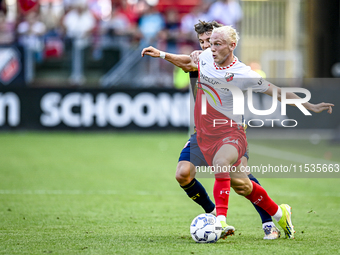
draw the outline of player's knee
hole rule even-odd
[[[252,191],[252,187],[251,183],[246,181],[238,180],[239,181],[233,182],[232,181],[231,186],[238,195],[245,196],[249,196]]]
[[[216,160],[215,158],[213,163],[216,168],[216,166],[219,167],[228,166],[230,165],[230,161],[228,159],[224,158],[217,158]]]
[[[185,165],[181,164],[180,163],[177,167],[176,172],[176,179],[178,183],[182,186],[184,186],[188,184],[192,181],[192,179],[190,175],[190,166]]]

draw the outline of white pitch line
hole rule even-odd
[[[253,144],[250,144],[249,149],[250,147],[250,155],[254,153],[259,155],[278,159],[282,159],[299,163],[306,164],[340,164],[340,162],[336,162],[334,161],[317,158],[289,152],[265,146]]]

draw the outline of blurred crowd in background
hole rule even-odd
[[[60,50],[57,46],[56,39],[93,37],[93,46],[96,47],[97,40],[107,37],[113,40],[117,37],[127,37],[129,43],[139,43],[144,42],[148,44],[165,43],[167,49],[177,52],[179,45],[187,43],[197,44],[197,38],[192,26],[200,20],[215,20],[227,25],[237,27],[242,18],[242,11],[238,1],[232,0],[213,1],[209,0],[174,1],[163,1],[151,0],[37,0],[2,0],[0,12],[0,44],[9,44],[17,42],[22,44],[29,43],[37,49],[44,48],[44,56],[48,57],[54,54],[60,54]],[[55,53],[51,53],[51,48],[55,48]],[[165,4],[171,2],[173,4]]]
[[[321,0],[165,0],[0,0],[0,90],[4,91],[19,88],[45,88],[96,89],[113,88],[117,91],[133,91],[137,88],[144,92],[156,88],[186,91],[190,83],[188,74],[161,58],[141,57],[142,49],[150,45],[170,53],[188,54],[200,48],[194,26],[200,21],[216,21],[225,25],[231,25],[237,29],[241,38],[236,49],[235,54],[240,60],[262,76],[278,86],[305,87],[339,87],[338,79],[319,80],[314,78],[340,77],[340,43],[339,9]],[[59,123],[65,109],[66,116],[75,116],[71,110],[79,111],[77,107],[67,107],[89,101],[90,108],[84,108],[83,114],[88,113],[91,119],[94,115],[103,113],[99,107],[106,104],[91,103],[86,94],[84,100],[80,99],[81,94],[73,94],[62,101],[62,94],[51,94],[42,106],[46,111],[50,108],[52,123]],[[19,109],[20,101],[11,91],[0,103],[0,108],[5,109],[10,102],[15,109]],[[111,116],[114,123],[118,115],[128,116],[132,110],[123,111],[119,104],[110,97],[110,107],[117,106],[117,111],[113,111]],[[182,109],[181,97],[174,97],[173,101],[180,107],[166,109]],[[136,105],[124,97],[120,101],[127,105]],[[156,107],[159,107],[150,98],[142,99]],[[105,100],[98,94],[98,102],[104,102]],[[80,119],[78,115],[74,120],[80,125]],[[60,114],[51,114],[57,111],[60,104]],[[10,124],[16,127],[20,121]],[[324,128],[321,124],[326,123],[323,119],[319,127]],[[333,123],[333,127],[338,127],[339,123]],[[165,100],[173,102],[166,95]],[[337,94],[330,91],[329,96]]]
[[[85,83],[84,67],[82,66],[84,61],[83,50],[87,48],[87,58],[91,58],[92,62],[97,62],[104,58],[107,49],[119,49],[117,54],[111,54],[111,62],[103,65],[106,72],[131,49],[137,49],[147,45],[152,45],[166,51],[174,53],[189,53],[199,47],[194,29],[194,25],[200,20],[208,21],[215,20],[226,25],[232,25],[238,29],[242,16],[242,10],[238,0],[223,0],[219,1],[207,0],[169,1],[159,0],[14,0],[0,0],[0,46],[16,44],[31,52],[32,57],[26,63],[32,68],[28,68],[26,81],[31,84],[36,77],[35,66],[39,69],[39,64],[50,60],[56,62],[65,58],[65,54],[71,56],[71,61],[76,62],[70,67],[72,73],[68,81],[71,84],[80,85]]]

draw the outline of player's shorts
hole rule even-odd
[[[198,145],[197,140],[197,133],[194,133],[185,145],[181,153],[178,161],[187,161],[191,162],[194,166],[208,166],[208,164],[205,159]],[[243,156],[247,158],[248,161],[249,159],[248,152],[247,150]]]
[[[198,134],[194,133],[187,142],[182,150],[178,161],[187,161],[191,162],[194,166],[208,166],[208,165],[197,143],[197,135]]]
[[[229,144],[235,147],[238,153],[238,159],[233,165],[237,167],[241,162],[241,157],[246,153],[247,147],[247,142],[245,133],[243,128],[238,127],[227,128],[229,129],[225,130],[227,131],[215,136],[211,135],[207,135],[203,133],[198,134],[198,143],[202,153],[207,161],[208,165],[212,165],[213,159],[215,155],[224,144]]]

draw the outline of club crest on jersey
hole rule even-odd
[[[229,82],[233,80],[234,76],[234,74],[232,73],[226,73],[225,76],[226,81]]]

